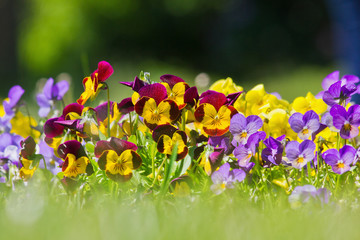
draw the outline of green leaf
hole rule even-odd
[[[90,142],[87,142],[85,145],[86,150],[91,153],[94,153],[94,147],[95,149],[94,143]]]

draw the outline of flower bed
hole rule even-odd
[[[113,72],[113,67],[103,60],[94,72],[83,80],[84,91],[76,102],[65,105],[63,99],[70,86],[65,80],[55,83],[52,78],[47,81],[42,92],[37,95],[39,122],[30,116],[19,111],[25,104],[21,100],[24,90],[19,86],[11,87],[8,99],[3,101],[1,123],[1,183],[4,190],[4,200],[14,189],[30,187],[37,179],[50,184],[55,194],[66,194],[71,198],[76,196],[86,203],[94,193],[133,199],[155,198],[180,199],[198,197],[210,199],[218,195],[237,196],[255,203],[285,197],[293,209],[309,202],[323,205],[335,202],[348,195],[356,194],[359,187],[359,164],[358,141],[360,121],[360,106],[350,102],[351,96],[357,93],[358,77],[350,75],[340,76],[338,70],[325,77],[322,83],[323,91],[314,95],[310,92],[304,97],[298,97],[291,103],[282,99],[278,93],[266,93],[263,85],[258,85],[248,91],[237,85],[229,78],[217,81],[206,91],[200,94],[195,86],[191,86],[179,77],[168,74],[160,77],[160,82],[153,81],[148,73],[142,73],[131,82],[119,82],[135,91],[133,95],[118,103],[110,100],[111,92],[106,82]],[[86,107],[87,102],[96,98],[100,91],[107,91],[108,100],[94,108]]]

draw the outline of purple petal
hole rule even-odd
[[[262,119],[259,116],[255,115],[251,115],[246,118],[246,120],[247,124],[246,129],[249,135],[250,134],[254,133],[262,127],[263,123]]]
[[[65,143],[59,145],[57,152],[59,156],[63,159],[65,159],[67,155],[67,154],[71,153],[72,154],[77,158],[84,156],[86,156],[86,154],[83,147],[80,142],[79,142],[75,140],[71,140],[64,142]]]
[[[224,176],[218,171],[216,171],[212,173],[211,178],[213,183],[216,184],[222,184],[223,180],[224,182]]]
[[[217,92],[212,90],[208,90],[206,91],[200,95],[200,104],[204,103],[208,103],[214,106],[217,111],[219,110],[221,106],[225,105],[225,104],[227,101],[226,96],[222,93]]]
[[[291,141],[286,145],[285,149],[286,155],[291,162],[296,160],[298,157],[300,153],[299,150],[299,146],[300,144],[296,141]]]
[[[349,145],[345,145],[344,147],[339,150],[340,158],[341,159],[343,160],[346,165],[350,165],[354,160],[356,155],[356,151],[355,148]]]
[[[10,133],[3,133],[1,134],[0,135],[0,152],[4,151],[4,149],[8,146],[12,144],[12,138]]]
[[[359,135],[359,131],[358,127],[356,127],[352,125],[350,125],[350,129],[346,128],[348,127],[345,128],[345,125],[341,127],[340,132],[340,136],[345,139],[350,139],[355,137]]]
[[[243,145],[240,145],[236,147],[233,152],[234,156],[241,162],[241,166],[245,166],[248,162],[250,160],[249,155],[252,156],[252,153],[251,153],[249,148],[248,148]]]
[[[343,168],[339,168],[337,164],[333,165],[332,164],[332,169],[334,173],[341,174],[342,174],[350,170],[350,166],[346,165],[345,164]]]
[[[308,111],[304,114],[303,119],[303,120],[305,123],[305,124],[312,120],[317,120],[318,123],[319,121],[319,117],[317,113],[315,111],[311,110],[309,111]]]
[[[294,114],[290,116],[289,121],[288,119],[291,128],[294,132],[298,133],[302,131],[304,127],[303,116],[301,113],[294,113]]]
[[[344,75],[341,80],[343,82],[345,82],[345,84],[355,84],[359,82],[359,78],[357,76],[353,75]]]
[[[242,92],[238,92],[230,94],[229,93],[226,97],[227,99],[227,103],[225,104],[229,105],[233,105],[243,92],[241,91]]]
[[[36,98],[37,102],[40,107],[50,107],[51,105],[48,98],[46,97],[48,96],[44,96],[46,95],[41,93],[37,95]]]
[[[47,138],[53,138],[62,134],[64,130],[64,126],[63,126],[59,124],[54,123],[57,121],[65,120],[64,119],[60,117],[61,118],[52,118],[47,120],[44,125],[44,132]]]
[[[316,146],[314,142],[309,140],[304,140],[299,146],[300,155],[301,154],[303,154],[305,159],[308,161],[311,161],[314,157],[314,153],[316,149]]]
[[[168,83],[168,85],[170,86],[171,90],[175,84],[179,82],[186,82],[183,79],[174,75],[168,74],[164,74],[166,75],[162,75],[160,78],[161,81]]]
[[[221,174],[224,178],[227,178],[229,174],[230,168],[230,164],[228,163],[226,163],[221,166],[220,167],[217,172]]]
[[[330,86],[328,90],[329,94],[334,97],[340,97],[341,91],[341,81],[339,81],[335,83]]]
[[[336,71],[330,74],[326,77],[323,79],[322,83],[322,87],[324,90],[328,90],[329,87],[336,82],[339,81],[339,71]]]
[[[53,97],[57,99],[55,100],[61,100],[64,96],[68,90],[69,88],[69,83],[65,80],[63,80],[59,82],[55,84],[55,85],[57,89],[57,95]]]
[[[54,80],[53,78],[49,78],[45,84],[43,89],[43,93],[49,101],[50,100],[52,99],[52,96]]]
[[[143,96],[149,97],[154,99],[157,104],[158,104],[167,97],[167,91],[164,85],[163,85],[159,83],[156,83],[142,87],[139,91],[140,98],[141,97],[145,97]]]
[[[246,177],[246,173],[241,169],[236,169],[232,170],[231,174],[233,177],[234,181],[242,182],[245,178]]]
[[[123,113],[124,114],[126,114],[130,112],[134,111],[134,104],[132,102],[131,97],[127,98],[126,98],[121,101],[118,105],[118,107],[119,111]]]
[[[76,102],[74,103],[68,104],[63,110],[62,116],[65,117],[66,117],[68,113],[73,112],[78,113],[76,114],[81,115],[84,108],[84,106]]]
[[[247,128],[246,127],[247,122],[245,116],[239,113],[237,113],[231,118],[229,131],[234,135],[240,133]]]
[[[98,80],[101,82],[105,81],[107,79],[112,75],[114,71],[112,67],[109,63],[105,61],[102,61],[98,63],[98,69],[96,71],[98,74]]]
[[[339,104],[339,100],[338,97],[335,97],[332,95],[327,91],[326,90],[323,94],[322,98],[325,103],[330,106],[332,106],[336,104]]]
[[[21,86],[17,85],[14,85],[9,91],[8,96],[10,101],[9,102],[10,106],[13,107],[16,105],[24,93],[25,91]]]
[[[192,87],[191,87],[185,91],[184,98],[184,103],[186,103],[190,105],[190,106],[194,106],[199,99],[199,96],[197,88],[194,86]]]
[[[339,152],[335,149],[330,149],[326,151],[322,154],[322,157],[327,164],[333,166],[337,164],[338,160],[340,160]]]

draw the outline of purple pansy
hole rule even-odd
[[[350,164],[352,164],[356,159],[356,152],[355,148],[349,145],[344,145],[346,146],[342,147],[338,152],[337,149],[330,149],[326,151],[322,154],[322,157],[327,164],[331,166],[334,173],[341,174],[350,170]]]
[[[60,168],[63,162],[62,160],[55,155],[54,150],[54,149],[48,146],[45,141],[40,141],[38,145],[39,147],[39,153],[44,157],[46,164],[47,169],[53,173],[55,175],[60,172],[61,172],[61,168]],[[43,161],[40,161],[39,167],[42,168],[44,168],[45,167]]]
[[[306,164],[314,159],[315,155],[316,146],[314,142],[309,140],[306,140],[301,143],[300,143],[296,141],[291,141],[286,145],[285,149],[286,155],[288,159],[291,163],[293,167],[299,169],[303,168]]]
[[[54,85],[54,80],[53,78],[49,78],[46,83],[43,89],[42,93],[38,94],[36,98],[37,102],[40,107],[38,113],[40,117],[47,117],[47,116],[51,110],[54,104],[54,101],[60,101],[68,90],[69,88],[69,83],[65,80],[58,82]]]
[[[239,144],[246,144],[247,141],[250,135],[256,132],[262,127],[263,123],[263,122],[259,116],[253,115],[246,117],[240,113],[236,114],[231,118],[229,131],[233,134],[234,138],[233,137],[232,143],[235,147]]]
[[[330,106],[332,106],[336,104],[341,104],[345,101],[345,104],[349,103],[351,96],[357,92],[357,86],[353,83],[347,83],[343,85],[342,81],[338,81],[330,86],[328,90],[324,91],[324,92],[322,97],[324,102]]]
[[[23,138],[21,136],[8,133],[4,133],[0,135],[0,158],[4,168],[7,168],[7,164],[10,163],[15,165],[19,167],[20,165],[19,159],[20,147],[20,143]]]
[[[8,96],[8,100],[3,101],[3,105],[5,113],[10,117],[13,117],[15,113],[14,109],[19,105],[19,102],[21,98],[25,91],[21,86],[17,85],[14,85],[9,91]]]
[[[243,170],[239,169],[235,169],[231,171],[230,170],[230,165],[229,163],[225,163],[215,172],[211,175],[211,178],[214,184],[210,187],[213,192],[217,195],[222,193],[226,188],[234,188],[233,183],[237,181],[241,182],[242,181],[243,181],[246,175],[246,174]]]
[[[230,138],[226,135],[228,134],[225,134],[221,136],[210,136],[208,142],[209,145],[215,147],[219,147],[224,149],[224,153],[227,155],[231,154],[233,152],[234,148],[234,147],[230,142]]]
[[[333,118],[333,123],[334,127],[340,130],[340,136],[345,139],[349,139],[358,136],[359,132],[358,126],[359,128],[360,124],[360,106],[358,105],[354,105],[349,108],[347,112],[343,106],[338,105],[334,105],[330,110],[330,113]]]
[[[317,189],[312,185],[306,185],[302,186],[299,186],[295,187],[295,188],[289,197],[289,202],[291,206],[295,208],[300,206],[301,204],[309,202],[311,199],[315,200],[319,200],[322,204],[326,204],[329,202],[330,192],[325,188],[321,188]]]
[[[254,156],[256,153],[257,148],[260,141],[265,139],[266,135],[266,133],[262,131],[253,134],[249,137],[246,144],[244,145],[241,144],[236,147],[233,153],[238,160],[238,163],[240,167],[246,167],[249,162],[252,156]]]
[[[318,130],[320,126],[319,117],[313,110],[309,110],[311,111],[307,111],[304,115],[298,112],[293,114],[289,119],[289,123],[292,130],[298,134],[298,136],[301,140],[305,140],[312,136],[312,134]]]
[[[272,165],[278,165],[281,163],[282,159],[282,155],[284,148],[282,142],[285,138],[285,134],[275,139],[273,137],[269,137],[269,138],[264,140],[263,143],[265,144],[266,148],[263,149],[261,155],[263,162],[263,166],[265,167],[269,167]]]

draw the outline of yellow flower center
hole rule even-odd
[[[347,122],[344,126],[344,130],[346,131],[350,131],[351,129],[351,125],[348,123]]]
[[[243,131],[240,135],[241,138],[246,138],[247,136],[247,132],[245,131]]]
[[[302,130],[303,135],[304,134],[308,134],[309,132],[310,131],[306,128]]]
[[[224,183],[222,183],[220,187],[222,188],[220,189],[225,189],[226,188],[226,184]]]
[[[302,157],[300,157],[297,159],[297,163],[303,163],[304,162],[304,158]]]
[[[345,166],[345,165],[341,159],[339,162],[338,160],[337,167],[340,168],[344,168]]]

